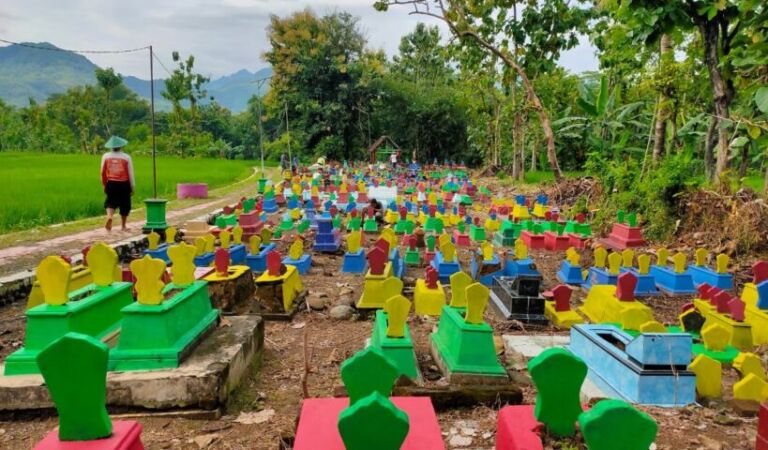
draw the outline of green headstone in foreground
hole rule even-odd
[[[549,348],[528,363],[528,370],[537,390],[536,402],[534,412],[536,419],[544,424],[549,432],[557,436],[572,436],[575,432],[575,423],[582,411],[580,400],[580,390],[583,382],[586,377],[588,368],[582,360],[564,348]]]
[[[112,432],[112,424],[106,409],[106,377],[109,348],[103,343],[89,336],[78,333],[67,333],[38,354],[37,362],[56,408],[59,416],[59,439],[63,441],[77,441],[94,440],[109,437]]]
[[[347,450],[396,450],[400,449],[409,431],[409,419],[406,413],[395,406],[389,399],[375,391],[342,411],[339,416],[338,429]]]
[[[350,399],[350,405],[354,405],[358,401],[368,396],[373,392],[377,392],[384,396],[389,396],[396,380],[400,376],[400,371],[395,364],[378,349],[373,347],[369,347],[352,356],[341,364],[341,377]]]
[[[579,418],[579,425],[587,447],[591,450],[647,450],[653,442],[656,436],[658,428],[656,422],[648,415],[634,408],[624,401],[611,399],[600,401],[590,410],[581,414]]]

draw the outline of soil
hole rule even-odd
[[[327,309],[349,298],[357,300],[362,292],[362,276],[339,273],[342,255],[313,254],[313,268],[302,279],[310,294],[327,294],[329,306],[321,311],[302,310],[289,322],[267,322],[263,359],[237,390],[222,417],[216,420],[196,420],[148,415],[137,418],[144,428],[142,439],[147,449],[278,449],[282,442],[289,442],[295,431],[302,400],[305,396],[320,397],[337,395],[342,384],[339,375],[340,364],[363,347],[371,332],[372,315],[357,315],[347,322],[329,318]],[[733,384],[739,377],[733,369],[725,369],[722,401],[674,409],[641,407],[660,424],[655,447],[660,450],[707,449],[737,450],[754,448],[756,420],[753,416],[741,416],[729,402]],[[503,405],[491,407],[458,408],[439,412],[438,417],[447,448],[494,449],[497,409]],[[29,449],[57,425],[56,417],[24,417],[0,422],[0,448]],[[443,381],[428,351],[428,335],[436,325],[436,319],[413,317],[409,321],[420,367],[428,385],[440,385]],[[0,307],[0,359],[22,345],[25,324],[23,303]],[[489,311],[485,316],[497,334],[568,334],[550,327],[536,327],[503,321]],[[676,323],[681,307],[692,299],[659,297],[643,301],[653,307],[657,320],[667,324]],[[554,275],[564,256],[560,253],[533,251],[532,255],[544,279],[544,288],[553,288],[557,283]],[[523,402],[529,404],[535,403],[535,390],[528,380],[524,371],[517,373],[510,369],[523,391]],[[246,425],[237,421],[241,413],[263,411],[264,423]],[[748,269],[753,261],[740,259],[736,264],[738,285],[750,278]],[[424,276],[423,268],[409,268],[405,278],[406,292],[410,292],[415,279]],[[455,448],[449,443],[458,436],[472,439],[470,445]],[[547,448],[582,448],[549,439]],[[463,267],[468,268],[470,249],[458,249]],[[581,291],[575,291],[571,301],[575,309],[585,297]],[[589,252],[583,252],[582,266],[590,264]],[[277,245],[285,253],[289,243],[286,239]],[[754,350],[765,359],[768,354],[764,348]],[[500,353],[503,362],[512,367],[505,354]],[[309,235],[304,247],[309,249],[312,239]],[[17,267],[24,268],[28,260],[24,259]],[[305,364],[309,371],[304,383]]]

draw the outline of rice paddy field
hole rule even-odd
[[[95,216],[102,214],[104,197],[100,179],[100,155],[1,152],[0,157],[0,233],[21,230]],[[252,172],[253,161],[214,159],[184,159],[169,157],[159,157],[157,161],[158,197],[175,199],[176,184],[195,182],[208,183],[210,189],[230,184],[248,177]],[[142,206],[143,199],[152,197],[152,157],[133,156],[137,187],[133,200],[134,208]]]

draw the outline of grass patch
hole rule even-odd
[[[103,214],[104,196],[100,180],[100,155],[32,153],[17,153],[5,152],[0,154],[0,178],[4,181],[0,196],[0,233],[71,221]],[[210,189],[229,184],[248,177],[258,162],[252,161],[213,159],[182,159],[170,157],[158,157],[157,162],[158,197],[175,199],[176,184],[193,182],[208,183]],[[144,199],[152,197],[152,157],[136,156],[134,162],[136,177],[137,191],[133,198],[134,207],[141,207]]]

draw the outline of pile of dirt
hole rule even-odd
[[[597,179],[590,177],[579,177],[581,178],[566,179],[549,187],[545,192],[549,197],[551,204],[571,206],[577,204],[580,200],[586,206],[594,204],[599,201],[603,194],[602,184]]]
[[[703,189],[691,192],[681,199],[679,215],[681,218],[675,234],[679,241],[693,247],[704,246],[714,252],[719,253],[723,252],[732,256],[746,256],[768,251],[768,234],[764,231],[768,229],[768,202],[750,189],[742,189],[732,194],[725,188],[717,191]]]

